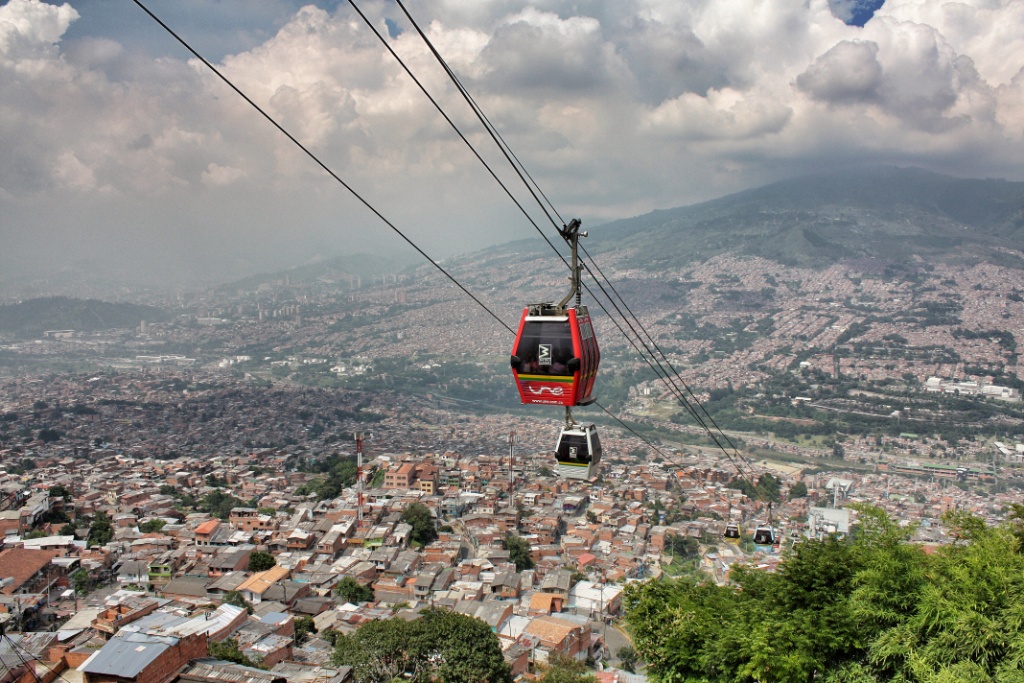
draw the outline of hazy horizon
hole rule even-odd
[[[975,0],[953,6],[893,0],[881,4],[840,0],[780,4],[647,1],[590,3],[584,10],[564,1],[486,3],[432,0],[415,6],[417,20],[564,217],[582,217],[588,226],[715,198],[783,179],[875,163],[919,167],[960,177],[1024,178],[1024,33],[1024,8],[1018,3]],[[10,1],[0,9],[0,146],[6,162],[0,170],[0,286],[25,280],[41,291],[86,278],[116,287],[143,284],[192,288],[344,254],[374,253],[406,262],[421,258],[132,3]],[[537,234],[346,2],[152,0],[147,5],[436,260]],[[397,7],[374,0],[359,5],[542,226],[550,228]]]

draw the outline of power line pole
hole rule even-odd
[[[512,428],[509,433],[508,439],[509,449],[509,480],[510,486],[509,491],[511,501],[514,497],[515,482],[514,471],[514,446],[517,436],[515,428]]]
[[[357,530],[363,526],[363,502],[364,498],[363,489],[363,474],[362,470],[363,464],[363,456],[362,433],[355,433],[357,462]]]

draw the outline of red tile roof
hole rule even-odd
[[[27,550],[23,548],[10,548],[0,551],[0,579],[12,578],[12,581],[0,589],[0,593],[9,595],[14,593],[51,562],[52,558],[64,555],[62,550]]]

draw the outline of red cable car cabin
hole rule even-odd
[[[595,400],[591,395],[600,359],[600,354],[587,307],[561,308],[551,303],[530,305],[524,310],[511,357],[511,365],[522,401],[526,404],[559,405],[568,407],[589,404]]]

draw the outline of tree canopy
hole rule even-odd
[[[301,461],[299,470],[320,474],[308,483],[301,486],[296,491],[297,495],[315,494],[319,500],[325,500],[337,497],[343,489],[354,484],[356,480],[357,468],[356,458],[352,456],[344,456],[333,454],[321,459],[311,462]]]
[[[539,683],[596,683],[597,680],[586,663],[564,654],[554,652],[549,655],[547,663],[539,667],[542,672]]]
[[[421,612],[419,618],[409,621],[394,619],[374,621],[364,625],[351,635],[338,635],[335,639],[334,664],[353,666],[356,683],[389,683],[394,680],[407,680],[417,683],[440,681],[447,683],[511,683],[511,671],[503,657],[497,635],[483,622],[477,619],[445,610],[429,609]]]
[[[778,479],[769,473],[765,473],[760,476],[756,485],[752,484],[746,477],[736,477],[726,485],[727,487],[742,491],[749,499],[760,499],[771,502],[779,502],[780,498],[780,484]]]
[[[102,511],[98,511],[95,516],[89,530],[88,539],[88,543],[89,547],[103,545],[111,541],[114,536],[114,532],[112,524],[108,516]]]
[[[237,639],[231,638],[220,642],[211,640],[208,643],[208,652],[209,656],[220,660],[232,662],[246,666],[262,668],[260,661],[252,659],[246,656],[241,650]]]
[[[73,497],[73,493],[62,484],[57,484],[50,487],[48,493],[49,497],[58,497],[63,498],[64,501],[71,501]]]
[[[426,545],[437,539],[437,532],[433,515],[427,506],[419,502],[410,504],[402,513],[402,520],[412,526],[411,540],[418,545]]]
[[[253,551],[250,555],[248,563],[248,571],[253,572],[260,572],[268,570],[277,564],[276,559],[271,553],[263,551]]]
[[[252,606],[238,590],[233,590],[225,593],[222,599],[222,603],[231,605],[245,609],[250,615],[254,611]]]
[[[154,518],[140,524],[138,528],[141,533],[148,533],[159,532],[166,524],[166,520],[159,518]]]
[[[231,510],[236,507],[246,507],[246,502],[232,495],[219,490],[215,490],[205,495],[200,501],[198,506],[200,510],[209,512],[214,516],[222,520],[227,520],[230,516]]]
[[[631,584],[626,590],[627,617],[636,649],[648,665],[647,672],[653,681],[705,681],[712,683],[751,681],[824,681],[828,683],[1003,683],[1024,680],[1024,557],[1013,525],[987,528],[981,520],[959,512],[945,520],[960,540],[931,553],[908,541],[912,530],[899,527],[880,510],[864,507],[853,538],[801,542],[773,575],[742,566],[733,569],[733,586],[720,586],[690,578]]]
[[[533,568],[535,564],[531,552],[531,548],[527,540],[517,535],[511,533],[507,533],[503,540],[503,547],[509,551],[511,561],[515,564],[517,571]]]
[[[360,583],[351,576],[344,576],[338,583],[334,589],[335,594],[350,603],[357,605],[363,602],[369,602],[374,600],[374,593],[373,589]]]

